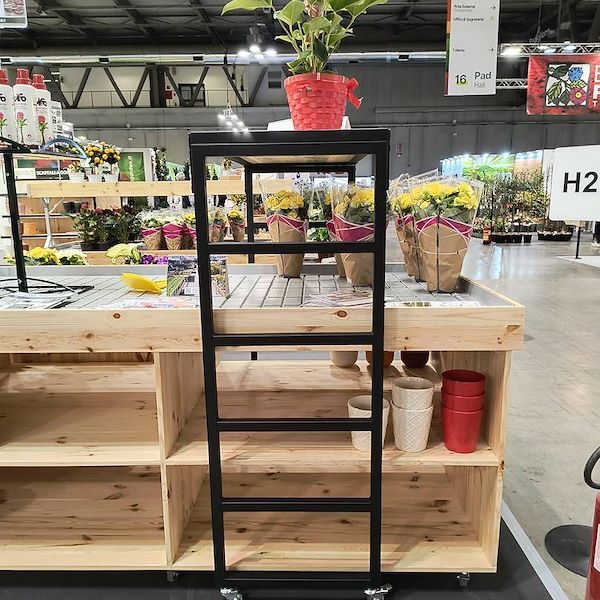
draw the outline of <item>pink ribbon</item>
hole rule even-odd
[[[441,216],[432,216],[420,220],[416,222],[416,227],[419,232],[423,231],[428,228],[437,225],[443,225],[455,231],[459,234],[469,239],[472,233],[473,227],[471,225]]]
[[[337,240],[338,238],[334,222],[333,220],[330,220],[326,222],[326,226],[330,235],[330,239],[333,240]]]
[[[269,226],[274,225],[278,223],[282,223],[295,230],[306,233],[308,229],[308,222],[305,220],[293,219],[284,215],[278,214],[271,214],[273,215],[268,215],[266,219]]]
[[[347,81],[347,90],[348,88],[347,95],[348,99],[355,108],[360,108],[362,102],[362,98],[359,98],[352,93],[355,88],[359,85],[357,79],[353,78]]]

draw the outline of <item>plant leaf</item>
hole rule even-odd
[[[323,31],[328,32],[330,28],[331,24],[329,20],[323,16],[319,16],[309,20],[307,29],[312,33]]]
[[[277,40],[279,40],[284,41],[288,43],[293,44],[294,40],[295,39],[288,35],[279,35],[274,38]]]
[[[324,64],[326,64],[329,58],[329,53],[324,43],[319,39],[315,37],[313,44],[313,50],[316,57]]]
[[[342,18],[339,14],[335,13],[330,13],[327,17],[330,21],[331,25],[330,26],[330,32],[332,33],[337,30],[340,26],[342,21]]]
[[[221,15],[233,10],[242,10],[253,11],[260,8],[272,8],[272,4],[271,0],[232,0],[223,7]]]
[[[371,7],[376,5],[383,4],[387,2],[387,0],[358,0],[360,1],[351,4],[344,8],[356,18],[359,15],[364,13]]]
[[[553,75],[555,78],[559,78],[563,77],[568,74],[569,66],[566,64],[559,64],[561,65],[557,65],[554,71]]]
[[[284,8],[274,13],[275,18],[285,23],[290,26],[294,25],[299,22],[304,10],[304,3],[300,0],[291,0]]]

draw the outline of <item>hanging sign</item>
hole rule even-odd
[[[27,16],[25,0],[0,0],[0,28],[27,28]]]
[[[578,55],[544,56],[532,56],[529,60],[527,111],[529,115],[542,114],[560,115],[587,114],[591,112],[600,112],[600,54],[580,54]]]
[[[560,221],[600,221],[600,145],[556,148],[554,152],[550,201],[550,219]]]
[[[448,0],[447,41],[446,82],[446,95],[451,96],[486,95],[495,95],[496,91],[499,9],[499,0]]]

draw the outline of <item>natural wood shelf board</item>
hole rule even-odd
[[[127,465],[144,465],[159,464],[160,457],[156,416],[156,398],[152,383],[152,365],[68,365],[23,364],[15,365],[9,374],[0,374],[0,466]]]
[[[157,569],[166,567],[164,543],[160,476],[157,468],[147,467],[83,469],[85,468],[21,469],[7,468],[1,470],[0,537],[0,563],[3,569],[27,569],[36,570],[67,569],[71,570],[94,569]]]
[[[383,486],[382,541],[382,567],[384,571],[488,572],[493,570],[473,530],[473,526],[453,491],[445,474],[442,470],[426,474],[402,473],[385,476]],[[226,515],[226,551],[229,568],[243,570],[339,570],[341,564],[345,570],[361,571],[368,569],[369,516],[364,514],[302,513],[232,513]],[[210,518],[208,485],[203,485],[182,540],[174,569],[212,569]],[[290,493],[284,474],[274,474],[266,486],[253,474],[236,474],[225,483],[225,493],[246,496],[258,495],[269,489],[278,488],[281,496]],[[328,498],[341,493],[352,485],[356,495],[368,493],[368,480],[363,478],[358,481],[345,475],[333,474],[325,478]],[[303,489],[307,495],[324,495],[324,481],[315,483],[314,475],[304,474],[292,477],[294,487]]]
[[[347,400],[355,395],[369,393],[371,385],[365,362],[352,369],[340,369],[324,361],[222,361],[218,368],[218,381],[220,416],[224,418],[268,417],[347,417]],[[264,472],[274,468],[286,472],[368,472],[370,468],[370,454],[357,451],[352,447],[349,432],[291,433],[222,433],[221,446],[224,472]],[[498,458],[485,442],[480,440],[477,450],[470,454],[457,454],[446,449],[442,442],[439,415],[435,414],[429,445],[425,451],[413,454],[399,451],[394,446],[391,414],[389,421],[382,470],[392,472],[407,466],[450,465],[498,466]],[[203,405],[199,404],[192,413],[167,460],[168,465],[208,465],[208,448]],[[405,372],[397,365],[387,370],[385,382],[386,396],[390,399],[391,382]],[[429,367],[410,373],[426,375],[439,384],[439,375]]]

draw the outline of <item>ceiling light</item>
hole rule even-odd
[[[232,131],[237,133],[239,131],[237,127],[234,126],[232,129]]]
[[[231,118],[233,121],[237,121],[239,118],[235,113],[231,115]]]
[[[502,50],[502,56],[517,56],[521,54],[522,50],[521,46],[508,46]]]
[[[556,52],[556,49],[553,47],[546,47],[543,52],[546,54],[552,54]]]
[[[250,51],[246,49],[240,49],[237,54],[239,56],[237,57],[246,58],[250,56]]]
[[[237,124],[239,128],[244,128],[244,124],[240,119]]]
[[[223,113],[219,113],[218,115],[218,119],[220,120],[224,120],[225,119],[225,115]]]
[[[258,44],[254,43],[249,47],[249,51],[254,54],[257,54],[261,52],[260,46]]]
[[[576,46],[575,45],[570,43],[570,41],[565,41],[564,44],[563,51],[567,53],[571,53],[575,51],[576,50]]]
[[[268,56],[276,56],[277,54],[277,50],[274,48],[269,48],[265,50],[264,54]]]
[[[232,121],[228,119],[228,120],[225,121],[225,124],[228,126],[232,126]]]
[[[244,127],[243,132],[248,133],[249,131],[248,127]]]
[[[255,53],[255,57],[258,61],[262,61],[264,59],[264,55],[261,53],[257,53],[256,55]]]

